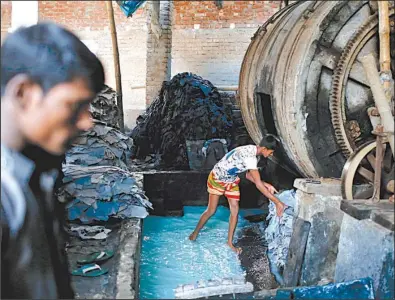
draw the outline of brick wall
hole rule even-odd
[[[213,1],[174,1],[174,15],[172,31],[172,76],[180,72],[191,71],[209,80],[216,86],[236,86],[238,82],[241,63],[251,38],[257,29],[261,25],[272,15],[279,10],[280,1],[223,1],[223,9],[218,8]]]
[[[139,8],[131,18],[126,17],[115,3],[113,3],[114,13],[117,31],[120,58],[122,81],[125,125],[130,128],[135,125],[136,111],[145,108],[145,88],[134,89],[137,87],[145,86],[146,62],[147,29],[146,22],[146,8]],[[115,81],[112,46],[109,22],[105,1],[39,1],[39,20],[49,20],[57,22],[74,31],[82,40],[96,49],[96,53],[103,63],[106,73],[106,83],[115,89]]]
[[[12,8],[11,1],[1,1],[1,42],[7,33],[9,28],[11,27],[11,10]]]
[[[260,25],[279,9],[280,1],[223,1],[223,9],[218,8],[213,1],[161,1],[160,20],[162,28],[160,38],[151,29],[151,0],[136,11],[132,18],[126,18],[114,2],[115,21],[117,28],[122,77],[125,121],[128,128],[134,127],[136,118],[155,97],[161,88],[163,81],[180,72],[193,72],[211,81],[218,86],[237,86],[241,63],[252,36]],[[39,1],[39,20],[49,20],[62,24],[76,33],[99,57],[103,63],[106,71],[107,84],[115,88],[115,82],[111,38],[105,1]],[[2,22],[1,27],[1,39],[5,36],[11,24],[11,1],[1,1]]]

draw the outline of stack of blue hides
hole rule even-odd
[[[133,143],[132,139],[125,135],[121,132],[112,127],[109,127],[100,122],[96,121],[92,129],[81,134],[75,142],[73,147],[66,154],[66,164],[75,164],[85,166],[116,166],[128,171],[126,164],[126,157],[128,156]]]
[[[94,127],[89,131],[85,132],[79,136],[74,145],[66,154],[66,162],[63,166],[64,177],[62,186],[58,194],[60,201],[68,203],[66,207],[69,221],[78,221],[86,224],[90,224],[100,221],[106,221],[110,218],[145,218],[148,214],[147,208],[153,208],[144,193],[142,186],[137,180],[138,176],[129,172],[126,164],[126,160],[133,142],[130,138],[114,128],[107,126],[96,120]]]
[[[89,224],[95,221],[107,221],[110,217],[117,218],[131,218],[133,217],[144,218],[148,215],[147,208],[152,208],[152,204],[149,201],[131,173],[116,167],[106,166],[87,167],[75,165],[68,165],[65,170],[63,193],[67,199],[72,199],[67,206],[68,217],[70,221],[80,220],[82,223]]]

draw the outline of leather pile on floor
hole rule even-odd
[[[186,140],[209,140],[215,138],[221,138],[230,141],[233,122],[231,106],[223,101],[217,89],[211,82],[191,73],[179,73],[169,81],[164,83],[158,96],[143,114],[138,117],[136,126],[131,133],[134,143],[132,154],[134,158],[144,158],[150,154],[156,154],[162,166],[174,169],[189,169],[186,145]]]

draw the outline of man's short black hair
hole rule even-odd
[[[4,95],[6,85],[13,77],[19,74],[24,74],[30,77],[32,81],[40,85],[45,93],[58,84],[71,81],[76,78],[82,78],[86,80],[91,90],[96,93],[100,92],[104,84],[104,70],[101,62],[76,35],[56,24],[44,22],[28,27],[23,27],[8,35],[5,39],[1,47],[1,95]]]

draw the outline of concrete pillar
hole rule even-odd
[[[339,180],[320,180],[320,183],[310,183],[304,179],[296,179],[294,185],[298,189],[296,194],[297,198],[295,210],[297,216],[311,223],[310,231],[307,242],[305,253],[304,261],[302,266],[300,284],[303,285],[317,285],[321,280],[330,281],[334,281],[336,263],[340,231],[344,213],[340,210],[341,200],[341,184]]]
[[[373,279],[375,299],[394,299],[394,288],[394,232],[389,223],[393,224],[393,205],[382,200],[379,204],[374,204],[366,200],[342,200],[341,193],[341,180],[322,179],[317,182],[301,179],[296,179],[294,185],[297,189],[296,198],[297,198],[295,210],[297,216],[311,223],[300,280],[300,285],[314,285],[326,282],[342,282],[369,277]],[[388,214],[392,216],[385,223],[381,218],[375,219],[375,214],[384,219]]]

